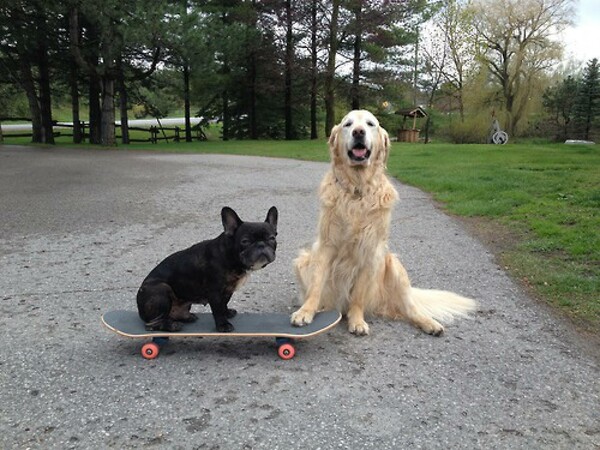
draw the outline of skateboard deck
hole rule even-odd
[[[240,337],[275,337],[279,356],[284,359],[291,359],[296,354],[292,341],[314,336],[333,328],[341,319],[341,314],[336,311],[321,312],[316,314],[312,323],[302,327],[291,326],[289,315],[280,313],[239,313],[233,318],[229,320],[235,328],[232,332],[220,332],[216,330],[213,316],[209,313],[197,313],[198,320],[191,323],[184,323],[182,330],[175,332],[146,330],[144,323],[136,311],[115,310],[105,313],[102,317],[102,323],[110,330],[120,335],[132,338],[149,338],[153,340],[142,347],[142,355],[147,359],[152,359],[159,355],[160,345],[164,345],[170,337],[225,337],[229,338]]]

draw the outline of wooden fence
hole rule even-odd
[[[178,142],[185,140],[185,129],[178,126],[173,127],[151,126],[149,128],[137,127],[127,127],[131,131],[140,131],[149,133],[148,138],[142,139],[138,138],[134,139],[130,137],[129,142],[149,142],[155,144],[163,140],[167,142],[171,141]],[[192,127],[192,140],[206,140],[207,138],[199,124]],[[80,123],[83,142],[91,136],[85,131],[89,129],[89,123],[81,121]],[[32,137],[32,132],[25,132],[19,133],[5,132],[3,137]],[[72,128],[75,126],[71,123],[53,121],[53,126],[60,128]],[[57,131],[53,133],[54,137],[73,137],[73,133],[61,131]],[[0,117],[0,122],[7,121],[32,121],[28,118],[8,118]],[[121,127],[121,124],[114,124],[118,131]],[[116,139],[122,139],[122,135],[117,134]]]

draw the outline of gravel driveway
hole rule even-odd
[[[406,323],[373,319],[369,337],[350,336],[344,322],[328,333],[299,343],[294,360],[280,361],[269,339],[174,339],[155,361],[143,360],[138,352],[143,341],[121,338],[102,327],[99,316],[108,309],[135,309],[135,292],[148,271],[167,254],[221,233],[220,208],[228,204],[246,220],[263,220],[272,204],[280,209],[277,261],[255,275],[233,298],[232,306],[240,311],[272,311],[292,313],[298,300],[291,264],[299,248],[313,240],[318,213],[317,188],[327,164],[263,158],[210,155],[181,155],[119,150],[85,150],[0,146],[0,282],[2,345],[0,352],[0,449],[24,448],[315,449],[600,449],[599,351],[543,306],[527,297],[494,261],[493,255],[454,220],[438,210],[424,192],[398,184],[402,199],[394,213],[390,245],[405,264],[415,286],[448,289],[479,299],[480,307],[472,319],[448,324],[442,338],[428,337]]]

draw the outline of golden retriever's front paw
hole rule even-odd
[[[353,323],[349,323],[349,332],[358,336],[364,336],[369,334],[369,326],[364,320]]]
[[[303,310],[302,308],[297,311],[293,313],[291,317],[291,321],[292,325],[297,326],[302,326],[310,324],[313,320],[315,314],[314,312]]]
[[[436,336],[437,337],[442,335],[444,331],[444,327],[438,322],[432,319],[430,322],[421,327],[424,332],[430,335]]]

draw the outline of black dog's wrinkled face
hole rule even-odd
[[[269,209],[265,222],[242,222],[235,212],[231,208],[225,207],[222,211],[222,217],[225,234],[229,236],[233,239],[236,254],[239,256],[239,260],[246,269],[252,271],[261,269],[275,260],[278,210],[274,207]]]

